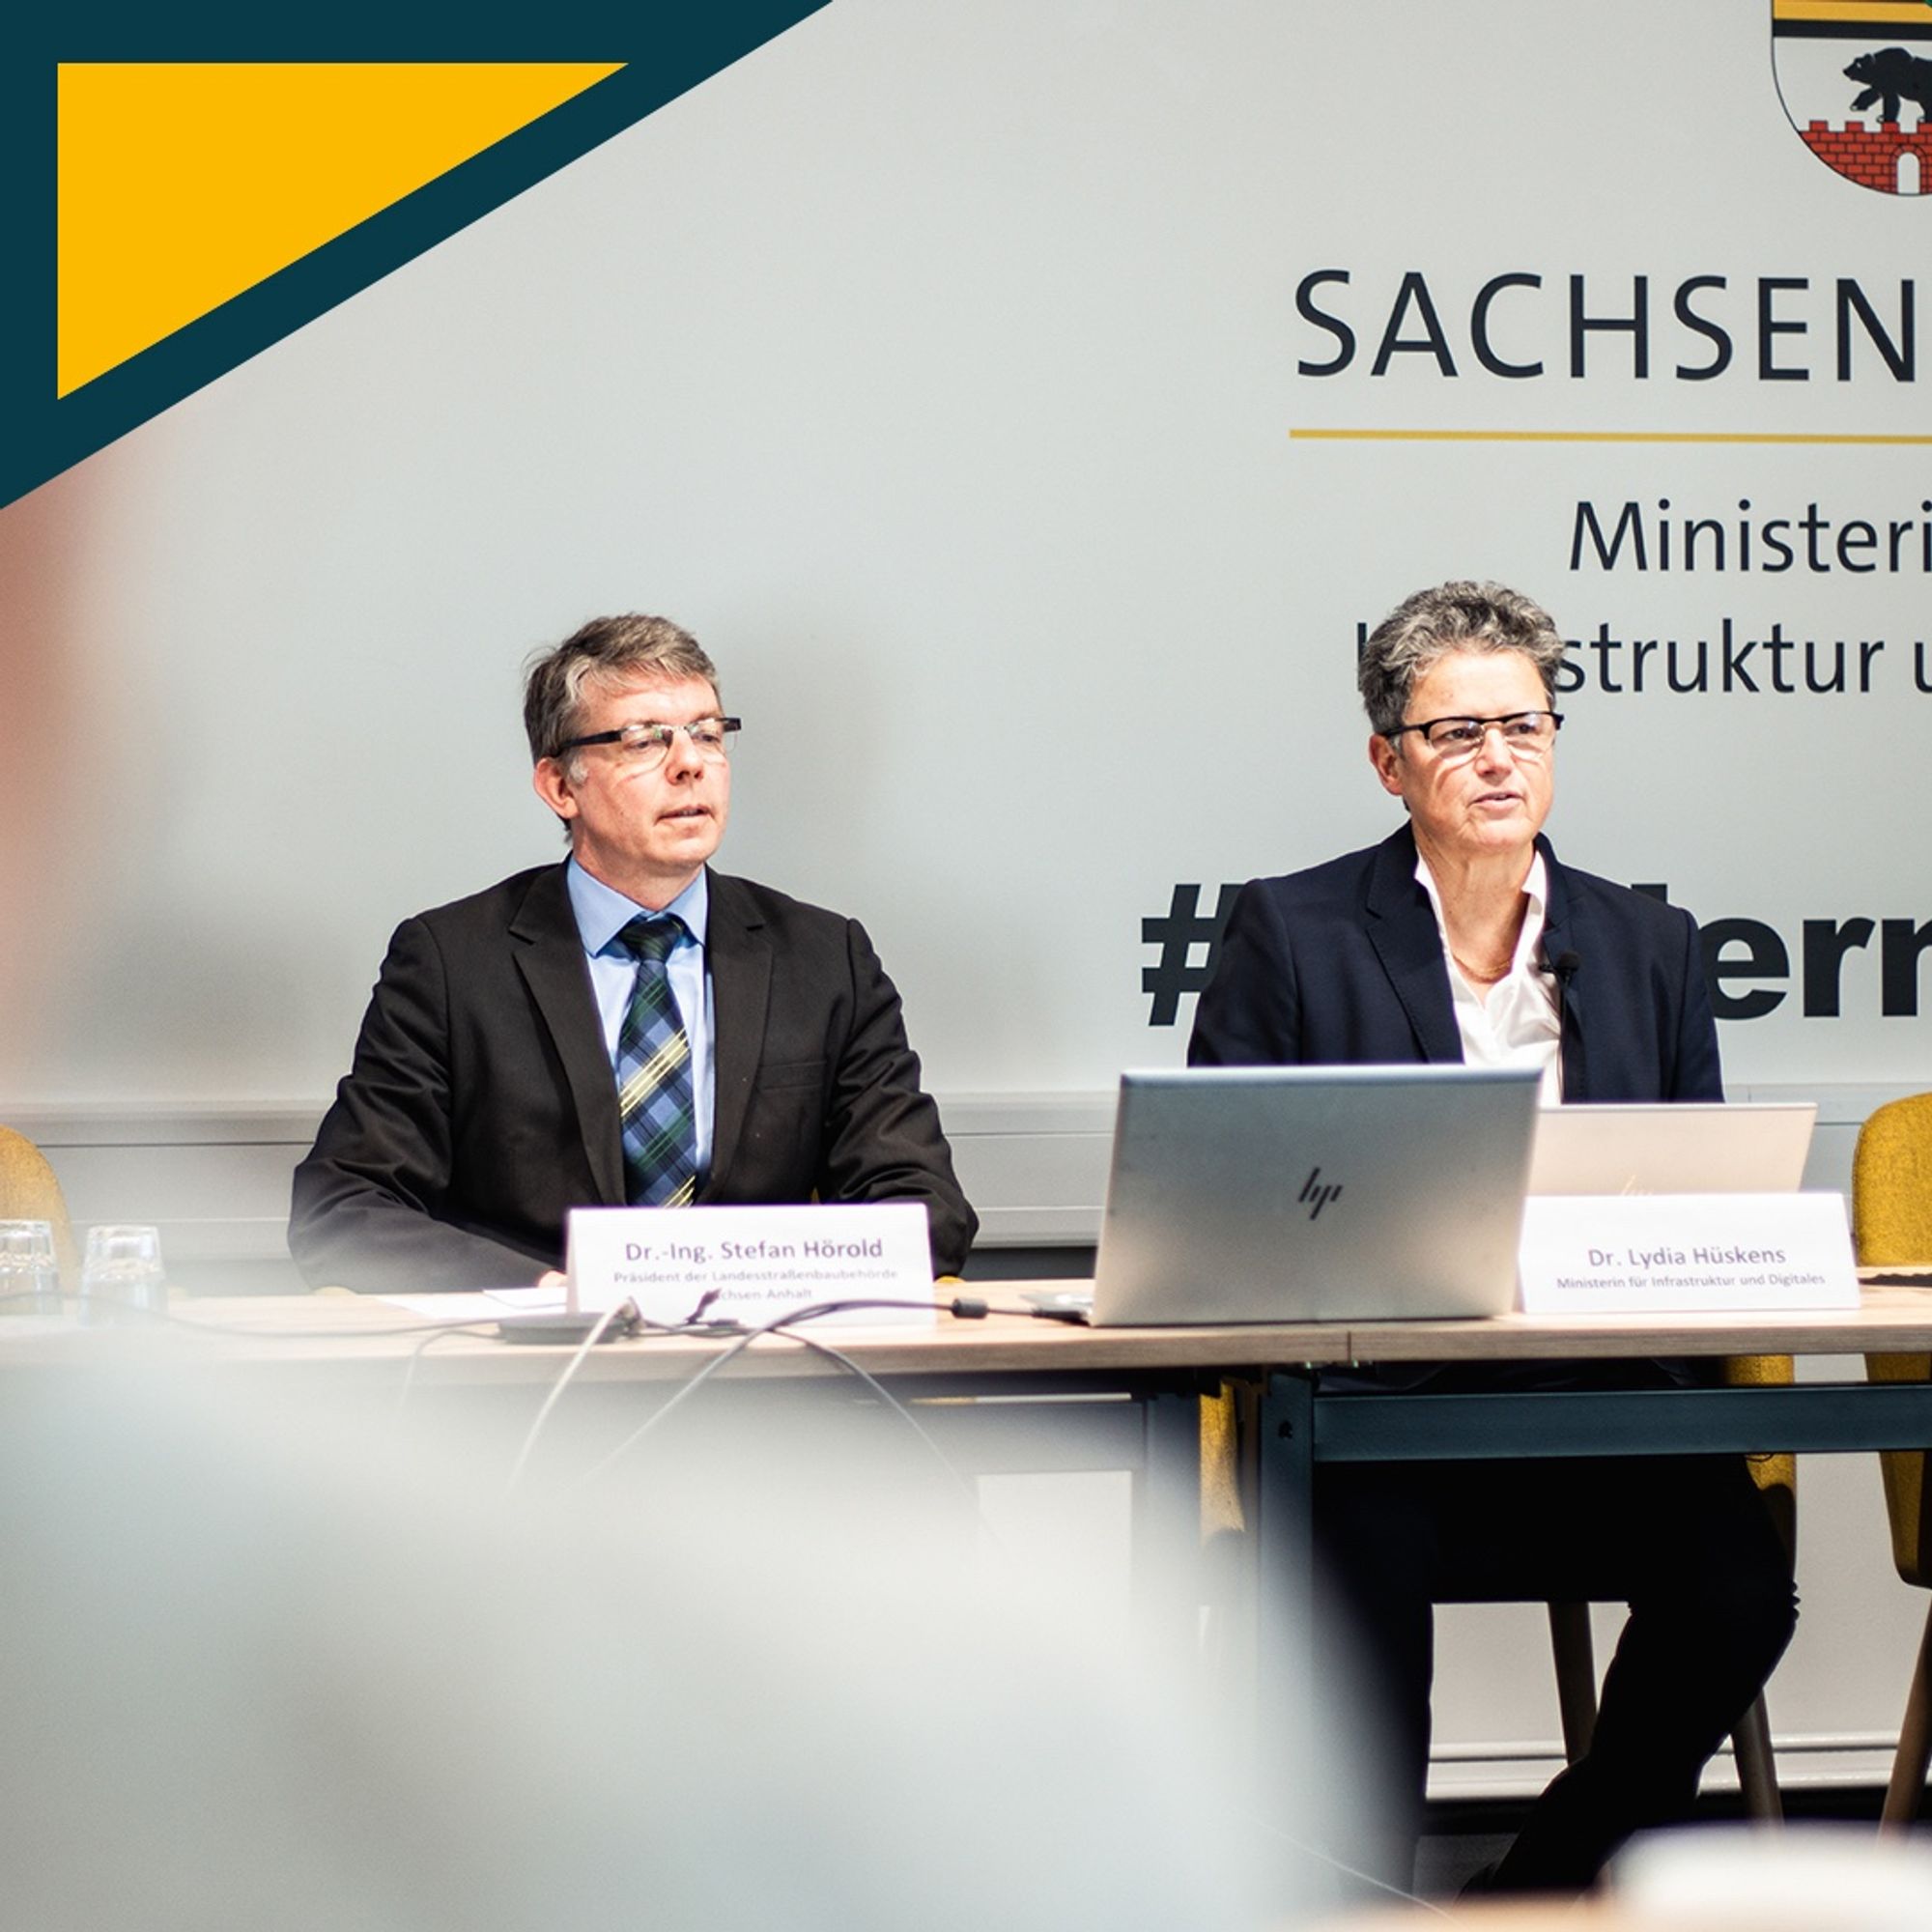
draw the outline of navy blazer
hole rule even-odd
[[[1187,1058],[1195,1065],[1461,1063],[1463,1055],[1441,936],[1426,891],[1416,876],[1416,846],[1406,822],[1380,844],[1296,874],[1250,881],[1233,905],[1208,984],[1200,997]],[[1565,1102],[1722,1100],[1719,1053],[1695,923],[1687,912],[1559,863],[1546,838],[1538,838],[1549,877],[1542,957],[1551,966],[1571,955],[1562,973],[1561,1052]],[[1564,1365],[1529,1362],[1463,1370],[1471,1386],[1567,1386]],[[1432,1383],[1443,1372],[1434,1365],[1409,1363],[1323,1374],[1338,1386],[1398,1388]],[[1669,1380],[1693,1380],[1702,1371],[1662,1362]],[[1627,1365],[1605,1364],[1597,1373],[1625,1372]]]
[[[309,1281],[384,1292],[526,1283],[562,1261],[565,1216],[572,1206],[622,1206],[625,1197],[616,1089],[561,863],[516,875],[478,895],[408,920],[396,932],[361,1029],[353,1066],[295,1179],[289,1241]],[[977,1228],[902,1023],[899,998],[859,923],[749,881],[712,872],[706,950],[714,1002],[716,1103],[711,1164],[696,1198],[699,1204],[924,1201],[936,1271],[956,1271]]]
[[[1301,872],[1248,882],[1232,908],[1208,984],[1200,997],[1187,1058],[1195,1065],[1457,1063],[1463,1058],[1443,948],[1429,895],[1415,875],[1416,846],[1406,822],[1381,843]],[[1695,922],[1679,908],[1560,864],[1547,839],[1538,838],[1549,874],[1543,959],[1552,967],[1563,961],[1561,1055],[1566,1101],[1720,1100],[1723,1096],[1717,1040]]]

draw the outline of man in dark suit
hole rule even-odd
[[[1192,1063],[1217,1065],[1459,1062],[1541,1068],[1546,1101],[1721,1100],[1718,1047],[1694,923],[1684,912],[1561,864],[1541,831],[1551,803],[1559,716],[1550,708],[1565,645],[1545,611],[1500,585],[1457,582],[1416,594],[1377,627],[1359,661],[1372,767],[1408,819],[1379,845],[1286,877],[1251,881],[1234,905],[1189,1044]],[[1316,1531],[1331,1641],[1345,1628],[1383,1714],[1393,1809],[1356,1849],[1406,1887],[1427,1771],[1435,1602],[1627,1600],[1633,1610],[1606,1679],[1591,1750],[1548,1787],[1492,1879],[1500,1889],[1583,1888],[1631,1831],[1687,1817],[1703,1765],[1752,1701],[1786,1645],[1796,1617],[1788,1558],[1747,1471],[1736,1458],[1663,1458],[1337,1466],[1318,1472]],[[1379,1387],[1661,1385],[1689,1376],[1685,1364],[1630,1362],[1367,1371]]]
[[[295,1181],[289,1241],[306,1279],[394,1292],[529,1283],[561,1264],[566,1212],[575,1206],[919,1201],[926,1205],[935,1270],[956,1271],[977,1229],[902,1024],[899,999],[859,923],[708,867],[729,815],[729,744],[739,721],[722,715],[714,666],[693,638],[662,617],[596,618],[531,667],[524,705],[538,794],[567,828],[571,856],[406,922],[392,939],[347,1076]]]

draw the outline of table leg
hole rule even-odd
[[[1264,1753],[1300,1735],[1311,1710],[1315,1685],[1312,1497],[1314,1384],[1312,1371],[1274,1371],[1267,1375],[1259,1406],[1255,1539],[1258,1573],[1255,1606],[1255,1719],[1258,1747]]]
[[[1136,1639],[1162,1649],[1177,1660],[1190,1655],[1198,1636],[1200,1548],[1200,1401],[1193,1392],[1163,1388],[1142,1396],[1146,1453],[1133,1489],[1131,1578]]]

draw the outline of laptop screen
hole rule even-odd
[[[1517,1248],[1536,1115],[1537,1070],[1440,1065],[1193,1068],[1123,1074],[1096,1265],[1094,1317],[1095,1324],[1265,1321],[1501,1314],[1514,1303]]]
[[[1814,1102],[1736,1104],[1715,1103],[1568,1105],[1546,1112],[1539,1121],[1531,1171],[1530,1193],[1558,1195],[1786,1192],[1801,1186],[1816,1116]]]

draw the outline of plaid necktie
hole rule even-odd
[[[616,939],[639,959],[639,969],[631,1003],[621,1027],[615,1066],[628,1199],[633,1206],[680,1207],[692,1202],[696,1177],[695,1115],[690,1048],[669,986],[666,959],[686,929],[676,917],[639,915],[622,929]]]

